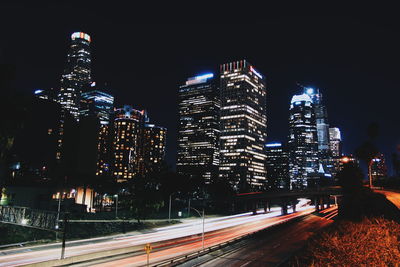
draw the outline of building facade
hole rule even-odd
[[[147,173],[155,172],[159,172],[163,165],[165,157],[166,139],[167,130],[166,128],[146,123],[143,128],[141,134],[140,139],[141,139],[140,143],[141,149],[139,159],[139,173],[143,175]]]
[[[125,105],[123,108],[115,109],[114,130],[113,153],[113,177],[119,182],[125,182],[132,178],[139,173],[138,164],[139,157],[140,133],[145,121],[145,110],[140,111],[132,108],[131,106]]]
[[[61,80],[61,85],[58,97],[58,101],[63,109],[73,115],[76,120],[79,120],[80,95],[86,87],[87,88],[91,82],[91,54],[90,45],[91,39],[88,34],[81,32],[74,32],[71,36],[71,45],[68,53],[66,65]]]
[[[98,141],[97,144],[97,162],[96,175],[100,176],[107,175],[111,175],[112,155],[111,146],[112,148],[112,137],[113,125],[110,123],[113,115],[114,97],[111,95],[95,88],[95,83],[92,83],[91,90],[81,93],[80,113],[80,117],[88,117],[97,118],[100,125],[98,133],[96,137]]]
[[[290,183],[288,170],[289,158],[287,147],[279,143],[270,143],[266,145],[266,165],[268,185],[268,189],[289,189]]]
[[[300,95],[294,95],[291,101],[289,113],[289,137],[288,141],[289,157],[289,169],[290,185],[291,189],[296,188],[304,188],[308,187],[309,181],[314,174],[318,173],[319,164],[318,159],[318,146],[317,129],[315,115],[315,111],[312,100],[308,94],[304,94]]]
[[[90,47],[91,39],[88,34],[81,32],[74,32],[71,36],[71,43],[67,58],[66,65],[61,80],[61,85],[57,97],[57,101],[60,105],[62,111],[60,119],[58,146],[56,154],[56,159],[61,162],[63,152],[65,155],[66,148],[64,147],[66,142],[65,138],[67,129],[67,125],[73,124],[75,122],[70,122],[70,118],[79,122],[81,94],[85,88],[88,88],[91,82],[91,52]]]
[[[340,129],[336,127],[331,127],[333,128],[329,128],[329,144],[331,152],[333,157],[341,157],[342,153],[342,147],[341,142],[342,142]]]
[[[241,60],[224,64],[220,66],[220,72],[221,78],[220,82],[221,98],[220,127],[221,131],[220,144],[220,158],[219,177],[228,180],[235,191],[241,191],[245,192],[263,189],[266,187],[265,149],[267,116],[266,118],[266,88],[264,76],[257,71],[252,65],[245,60]]]
[[[220,133],[219,124],[219,119],[220,105],[218,83],[212,73],[208,73],[194,77],[188,79],[184,85],[180,86],[178,96],[179,122],[178,129],[177,168],[177,173],[190,177],[196,177],[202,179],[206,185],[218,176],[219,156],[219,137]]]
[[[382,179],[387,177],[387,168],[384,155],[380,153],[377,156],[372,159],[372,163],[370,168],[372,180],[375,182],[376,181],[382,180]]]

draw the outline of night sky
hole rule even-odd
[[[1,32],[0,63],[15,64],[17,71],[16,88],[27,93],[37,89],[58,88],[65,61],[72,31],[84,31],[92,36],[92,71],[94,80],[99,84],[107,83],[109,88],[116,98],[116,105],[130,104],[139,109],[147,109],[151,122],[168,128],[167,161],[173,166],[175,162],[177,118],[177,89],[188,77],[207,72],[216,72],[221,64],[235,60],[248,59],[267,79],[268,141],[285,141],[288,131],[288,111],[291,95],[301,92],[295,82],[320,88],[327,106],[330,125],[341,128],[344,144],[344,153],[350,153],[366,139],[366,128],[370,122],[378,122],[380,126],[379,148],[385,154],[387,162],[391,161],[391,155],[400,143],[399,96],[400,30],[396,21],[387,17],[383,19],[372,16],[303,14],[269,15],[252,17],[250,12],[245,15],[214,12],[210,14],[202,11],[192,12],[190,6],[184,11],[164,12],[162,6],[157,12],[150,8],[112,7],[106,6],[95,8],[91,6],[75,7],[43,4],[38,6],[1,6],[0,26]]]

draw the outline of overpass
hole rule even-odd
[[[314,188],[299,190],[290,190],[292,191],[281,190],[261,192],[255,192],[241,193],[237,194],[235,198],[235,202],[236,206],[242,207],[242,209],[247,211],[252,210],[254,213],[260,205],[264,207],[265,210],[270,209],[271,203],[273,202],[281,206],[282,211],[282,215],[286,215],[288,211],[288,206],[292,206],[291,207],[295,213],[296,209],[296,203],[299,198],[305,198],[310,199],[313,203],[317,211],[319,211],[330,207],[330,200],[331,196],[338,196],[342,195],[342,189],[339,187],[322,187],[320,188]]]

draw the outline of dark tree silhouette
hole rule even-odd
[[[377,148],[374,143],[379,134],[379,127],[377,123],[371,123],[367,128],[367,132],[368,140],[363,143],[356,149],[355,154],[358,158],[365,162],[368,167],[369,181],[370,187],[372,187],[372,182],[371,169],[373,161],[372,160],[378,153],[379,152]]]

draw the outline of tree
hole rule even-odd
[[[162,197],[159,190],[160,185],[158,180],[152,175],[146,176],[136,175],[129,184],[130,195],[128,199],[129,208],[136,219],[137,219],[138,223],[160,209],[164,204]]]
[[[372,189],[372,176],[371,169],[373,161],[373,159],[378,153],[379,152],[377,148],[374,143],[379,134],[379,127],[377,123],[371,123],[367,128],[367,130],[368,140],[363,143],[356,149],[355,154],[358,158],[365,162],[368,167],[369,180],[369,184]]]

